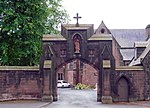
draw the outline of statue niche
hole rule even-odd
[[[73,39],[74,47],[74,52],[76,53],[80,53],[80,48],[81,50],[80,46],[81,48],[81,37],[79,35],[75,35]]]

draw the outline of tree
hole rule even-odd
[[[22,65],[20,66],[27,65],[35,65],[39,64],[39,62],[41,51],[41,43],[42,35],[45,33],[57,33],[58,31],[57,27],[60,22],[69,20],[65,9],[64,10],[61,4],[61,0],[5,0],[1,0],[0,3],[0,15],[2,16],[2,20],[0,22],[0,65]]]

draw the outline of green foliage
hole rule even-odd
[[[92,86],[79,83],[75,86],[75,89],[79,90],[86,89],[94,89],[96,87]]]
[[[66,11],[67,10],[62,9],[61,6],[62,8],[61,1],[63,0],[50,0],[49,5],[49,13],[50,13],[47,19],[46,26],[46,30],[45,34],[56,34],[60,32],[58,30],[60,23],[67,23],[68,21],[68,16],[69,16]]]
[[[0,13],[3,17],[1,21],[0,22],[0,65],[31,65],[35,65],[39,64],[39,60],[41,52],[41,43],[42,35],[46,33],[58,33],[58,24],[63,21],[66,21],[67,17],[66,11],[62,8],[61,4],[61,0],[5,0],[1,0],[0,3]]]

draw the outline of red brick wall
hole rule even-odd
[[[133,91],[140,101],[142,99],[143,101],[144,97],[144,93],[145,81],[145,74],[146,73],[137,71],[135,72],[134,70],[133,75],[133,82],[134,90]]]
[[[122,76],[124,76],[128,79],[130,83],[129,84],[130,88],[129,93],[129,101],[144,100],[144,96],[145,82],[145,75],[144,70],[140,70],[136,69],[138,70],[117,70],[115,73],[115,79],[113,80],[116,80]],[[117,87],[117,85],[114,86]]]
[[[68,80],[67,81],[72,85],[74,85],[75,84],[74,79],[74,75],[73,77],[74,71],[68,71]]]
[[[91,66],[87,64],[84,63],[83,70],[80,71],[81,74],[79,75],[82,75],[82,82],[83,84],[95,86],[96,85],[98,76],[96,75],[98,74],[97,71],[98,70],[96,70]],[[76,82],[76,71],[74,71],[68,68],[70,67],[66,66],[67,68],[65,70],[66,75],[65,76],[66,76],[65,79],[67,81],[71,84],[74,85]],[[64,75],[63,70],[64,72],[63,68],[60,68],[57,73],[62,73]]]
[[[112,47],[113,53],[113,55],[115,59],[116,66],[120,66],[124,63],[120,62],[122,61],[122,57],[120,51],[119,52],[120,46],[119,45],[113,37],[112,45],[113,43]]]
[[[82,82],[83,84],[95,86],[96,85],[98,76],[97,77],[98,73],[97,70],[96,70],[91,66],[87,64],[85,64],[83,69]]]
[[[18,70],[12,69],[14,70],[8,69],[10,70],[4,69],[0,69],[0,99],[4,99],[3,98],[10,100],[9,99],[15,98],[22,99],[31,98],[29,99],[35,98],[33,99],[41,97],[40,84],[39,70],[36,68],[37,70],[32,69],[28,70],[29,69],[24,70],[20,70],[16,69]]]

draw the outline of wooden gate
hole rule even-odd
[[[125,78],[121,78],[118,83],[118,89],[119,101],[128,101],[128,95],[129,97],[128,93],[129,95],[129,89],[127,80]]]

